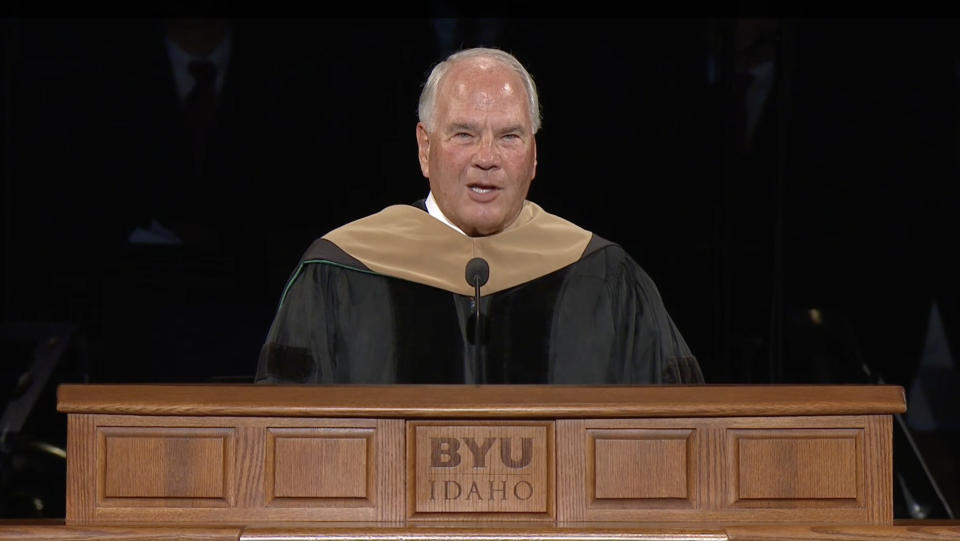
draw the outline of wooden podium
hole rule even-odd
[[[67,508],[65,522],[32,524],[0,524],[0,539],[177,539],[288,540],[565,539],[616,540],[635,539],[960,539],[958,523],[894,523],[892,513],[892,414],[905,411],[903,389],[894,386],[474,386],[66,385],[60,387],[58,409],[68,415]]]

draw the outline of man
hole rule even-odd
[[[564,383],[571,384],[703,382],[699,366],[663,306],[653,282],[620,247],[547,212],[525,199],[537,167],[535,134],[540,123],[537,93],[532,79],[515,57],[495,49],[470,49],[456,53],[433,69],[421,94],[417,130],[420,166],[431,187],[427,199],[412,205],[397,205],[332,231],[311,245],[288,283],[260,357],[257,382],[358,383]],[[476,257],[488,263],[488,281],[481,271],[465,270]]]

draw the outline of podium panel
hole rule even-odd
[[[68,415],[67,515],[63,521],[0,521],[0,541],[70,540],[263,541],[606,541],[941,540],[960,540],[960,526],[954,521],[892,521],[892,414],[905,411],[903,388],[892,386],[441,386],[61,385],[58,409]]]
[[[409,421],[407,425],[407,448],[408,456],[407,495],[408,501],[407,520],[476,520],[487,515],[498,520],[553,520],[555,516],[555,421],[472,422],[468,421]]]
[[[814,521],[818,523],[892,525],[892,414],[903,409],[902,389],[883,386],[676,387],[396,386],[63,386],[60,407],[69,415],[67,524],[130,523],[148,521],[202,524],[243,524],[299,521],[410,524],[509,522],[566,524],[660,522],[724,524]]]
[[[289,418],[158,416],[81,414],[68,417],[67,523],[168,521],[206,523],[301,520],[394,521],[403,519],[403,421],[392,419]]]
[[[558,422],[558,446],[572,455],[558,469],[559,521],[647,521],[774,522],[804,519],[825,522],[879,524],[892,523],[891,421],[883,416],[817,416],[813,417],[755,417],[695,419],[608,419],[567,420]]]

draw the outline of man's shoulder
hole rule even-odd
[[[301,263],[305,264],[314,263],[330,263],[360,270],[369,270],[362,262],[345,251],[336,244],[326,238],[322,237],[313,241],[301,257]]]
[[[342,240],[357,234],[369,233],[380,228],[389,228],[390,223],[400,217],[404,217],[408,220],[417,220],[427,217],[424,199],[410,204],[391,205],[381,210],[335,228],[312,242],[305,251],[301,258],[301,263],[315,263],[324,262],[338,264],[362,270],[369,270],[364,263],[349,253],[349,243]]]
[[[584,252],[583,257],[576,264],[580,271],[592,274],[601,278],[608,282],[620,281],[639,282],[645,285],[653,285],[652,279],[648,274],[623,246],[598,235],[594,235]]]
[[[587,258],[599,253],[616,255],[621,256],[626,255],[626,252],[617,244],[595,233],[592,233],[590,240],[584,250],[582,258]]]

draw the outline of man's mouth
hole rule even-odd
[[[483,194],[488,193],[496,189],[496,186],[474,184],[467,187],[474,192],[479,194]]]

